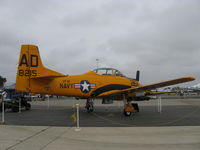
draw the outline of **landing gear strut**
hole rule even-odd
[[[88,112],[93,112],[94,111],[93,100],[91,99],[87,99],[85,108],[86,108]]]

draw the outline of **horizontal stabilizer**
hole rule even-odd
[[[43,80],[47,79],[45,80],[49,79],[52,79],[60,77],[65,77],[69,75],[50,75],[48,76],[40,76],[30,78],[32,79],[45,79]]]

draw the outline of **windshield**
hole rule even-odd
[[[123,76],[123,75],[120,71],[113,68],[97,68],[99,69],[94,69],[93,71],[98,74],[103,75],[112,75],[119,76]]]

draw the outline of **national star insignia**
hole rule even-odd
[[[80,85],[83,87],[82,91],[86,91],[84,90],[89,91],[89,86],[91,85],[86,83],[88,82],[84,81],[84,83]]]

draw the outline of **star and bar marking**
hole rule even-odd
[[[90,84],[90,82],[86,80],[82,80],[80,83],[76,83],[74,84],[74,88],[78,88],[84,93],[89,93],[91,89],[92,89],[96,88],[96,84]]]

